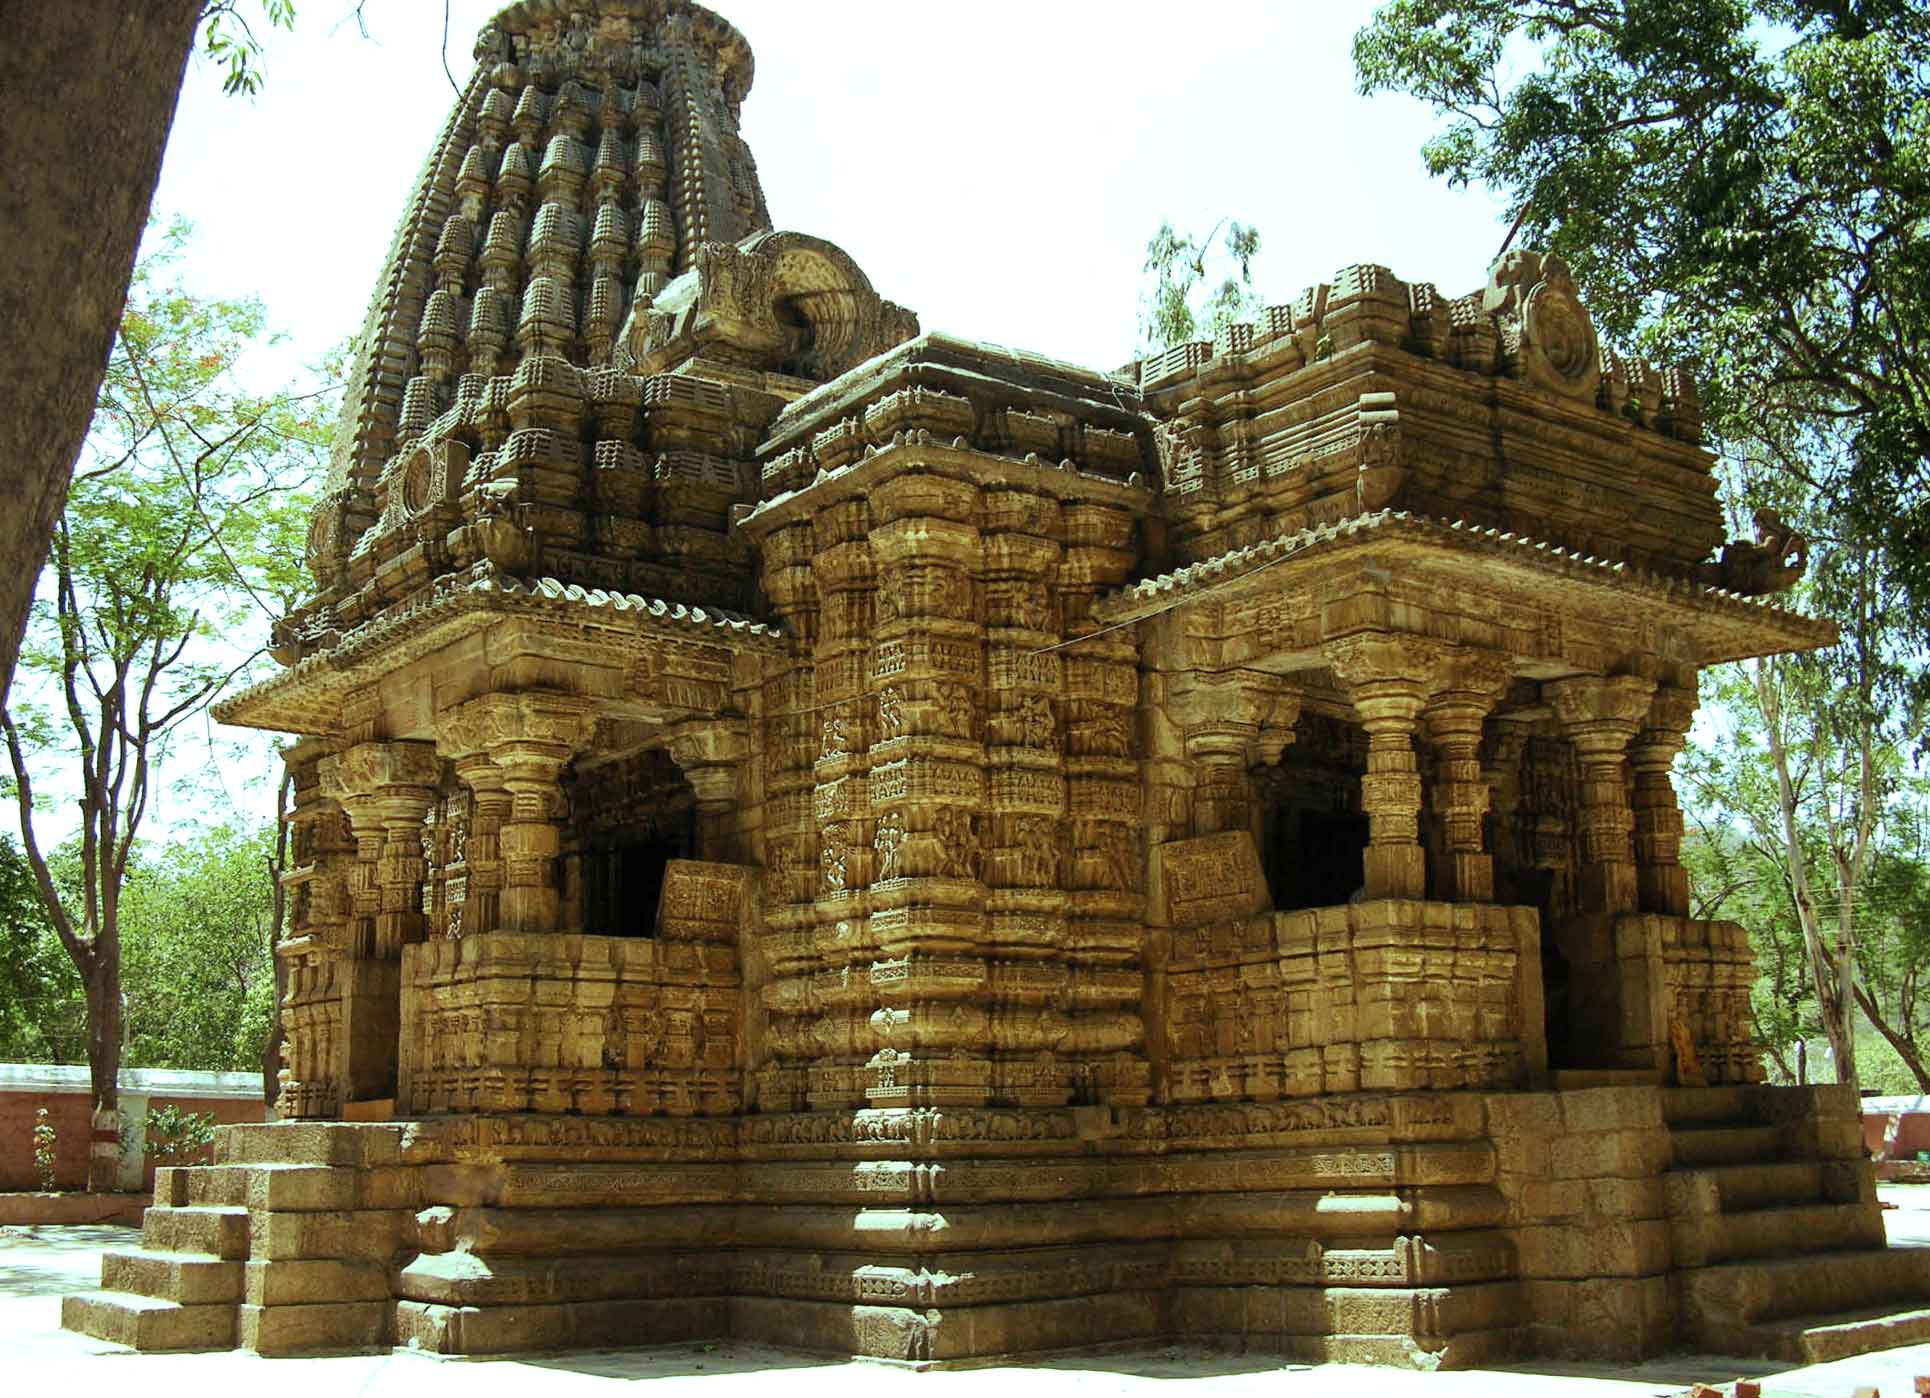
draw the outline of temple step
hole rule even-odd
[[[1741,1086],[1700,1088],[1670,1088],[1661,1095],[1665,1122],[1672,1128],[1748,1123],[1749,1089]]]
[[[267,1306],[245,1304],[239,1307],[236,1344],[245,1349],[272,1356],[321,1353],[344,1350],[363,1350],[389,1343],[393,1305],[386,1297],[381,1300],[294,1304]]]
[[[101,1290],[174,1301],[186,1306],[222,1303],[234,1304],[242,1298],[244,1263],[212,1255],[143,1249],[107,1251],[102,1258]]]
[[[62,1298],[62,1327],[142,1351],[227,1349],[235,1346],[236,1306],[226,1303],[184,1305],[176,1301],[116,1291],[96,1291],[71,1294]]]
[[[1815,1161],[1767,1161],[1758,1163],[1712,1166],[1696,1172],[1715,1185],[1723,1212],[1739,1212],[1785,1206],[1826,1202],[1825,1165]]]
[[[1721,1213],[1711,1221],[1707,1261],[1717,1262],[1884,1248],[1884,1231],[1880,1215],[1875,1210],[1847,1204],[1824,1203],[1774,1207]],[[1685,1247],[1677,1256],[1690,1255]]]
[[[1779,1126],[1748,1123],[1672,1127],[1670,1137],[1677,1168],[1757,1164],[1775,1161],[1784,1154],[1783,1132]]]
[[[191,1205],[180,1207],[169,1206],[149,1208],[143,1220],[143,1248],[152,1251],[211,1255],[223,1259],[244,1259],[249,1254],[249,1211],[244,1207]]]
[[[1686,1336],[1714,1352],[1723,1352],[1723,1338],[1771,1322],[1793,1322],[1814,1313],[1817,1301],[1826,1298],[1840,1309],[1898,1311],[1914,1309],[1930,1297],[1930,1249],[1872,1247],[1864,1250],[1807,1253],[1794,1256],[1733,1261],[1682,1270],[1680,1274]]]
[[[1823,1363],[1885,1349],[1930,1341],[1930,1307],[1905,1308],[1877,1307],[1799,1317],[1749,1328],[1739,1342],[1748,1345],[1746,1351],[1797,1364]]]

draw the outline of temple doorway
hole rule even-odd
[[[695,793],[672,760],[662,750],[650,750],[578,773],[568,785],[571,813],[564,859],[567,901],[575,903],[576,923],[586,934],[615,937],[648,937],[656,935],[657,906],[670,860],[695,858],[699,853]]]
[[[1261,855],[1274,907],[1283,911],[1346,904],[1363,883],[1363,855],[1368,843],[1369,823],[1360,803],[1360,783],[1366,769],[1366,734],[1359,726],[1317,714],[1304,714],[1280,762],[1261,773],[1257,782],[1262,804],[1260,841]]]

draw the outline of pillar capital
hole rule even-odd
[[[556,691],[522,691],[482,695],[441,711],[436,718],[436,747],[444,756],[461,757],[482,754],[495,758],[503,750],[526,751],[533,757],[553,753],[560,754],[559,767],[586,744],[594,730],[598,705],[594,699]]]
[[[398,789],[434,788],[440,780],[440,764],[435,744],[410,740],[362,742],[336,754],[319,758],[317,772],[323,794],[349,808],[352,802]]]
[[[1301,695],[1276,676],[1249,670],[1195,672],[1177,680],[1168,692],[1170,709],[1181,730],[1186,754],[1195,769],[1196,791],[1193,812],[1194,834],[1205,834],[1245,827],[1250,818],[1248,771],[1252,766],[1275,761],[1290,740],[1300,712]]]
[[[1656,686],[1654,681],[1633,675],[1579,676],[1546,683],[1542,689],[1566,733],[1586,760],[1591,753],[1613,751],[1618,757],[1648,715]]]
[[[561,771],[590,740],[596,724],[598,701],[565,692],[533,690],[486,694],[445,709],[436,716],[437,746],[465,766],[459,769],[477,792],[480,807],[485,800],[499,812],[494,849],[500,861],[500,896],[494,912],[503,929],[521,932],[559,932],[560,904],[555,863],[561,847]],[[506,804],[495,792],[506,791]]]
[[[1357,708],[1363,695],[1371,700],[1411,695],[1416,706],[1438,687],[1439,678],[1452,653],[1459,649],[1433,638],[1398,632],[1361,632],[1326,642],[1321,648],[1337,681],[1354,693]]]

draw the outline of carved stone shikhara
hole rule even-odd
[[[410,202],[366,327],[330,484],[308,541],[316,592],[275,631],[284,673],[224,706],[226,721],[295,734],[280,1124],[227,1130],[216,1167],[161,1173],[149,1247],[254,1259],[220,1274],[110,1257],[109,1287],[167,1289],[172,1308],[101,1294],[69,1301],[69,1323],[147,1346],[241,1344],[271,1353],[393,1340],[456,1353],[734,1335],[923,1364],[1164,1335],[1430,1367],[1523,1352],[1786,1346],[1786,1266],[1757,1206],[1797,1189],[1789,1226],[1831,1248],[1841,1306],[1919,1295],[1923,1264],[1887,1255],[1847,1096],[1760,1088],[1742,929],[1690,919],[1670,765],[1688,736],[1702,666],[1827,641],[1829,627],[1745,593],[1788,585],[1807,548],[1774,521],[1726,550],[1689,382],[1604,351],[1559,259],[1520,251],[1460,298],[1360,265],[1219,336],[1108,374],[918,330],[835,246],[772,228],[738,118],[751,56],[731,26],[686,0],[527,0],[502,12]],[[1757,1178],[1733,1150],[1788,1157]],[[1665,1086],[1688,1060],[1713,1088]]]

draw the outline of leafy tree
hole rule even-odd
[[[66,0],[8,5],[6,43],[0,46],[0,91],[19,95],[0,124],[0,226],[6,233],[9,275],[0,282],[0,322],[15,328],[23,346],[0,385],[0,575],[0,700],[10,685],[41,571],[109,360],[189,56],[199,27],[230,91],[254,91],[260,80],[260,48],[248,17],[254,4],[267,25],[292,25],[292,0],[143,0],[137,4]]]
[[[126,1060],[128,1066],[224,1071],[257,1071],[275,1013],[274,940],[275,896],[266,873],[278,832],[268,826],[250,830],[224,824],[195,837],[170,843],[131,871],[122,892],[123,980],[127,989]]]
[[[84,1005],[77,976],[47,921],[32,870],[15,840],[0,835],[0,1061],[67,1063],[85,1061]]]
[[[1752,448],[1826,496],[1890,559],[1898,594],[1919,625],[1930,612],[1930,178],[1930,12],[1917,0],[1388,0],[1355,38],[1354,57],[1362,91],[1403,91],[1431,104],[1447,123],[1422,151],[1429,170],[1456,183],[1483,182],[1508,195],[1527,239],[1566,256],[1608,337],[1694,370],[1717,441]]]
[[[244,645],[299,595],[306,485],[325,458],[331,388],[312,386],[262,395],[248,388],[240,368],[245,355],[265,342],[263,311],[257,302],[198,299],[162,277],[186,232],[176,227],[138,270],[86,447],[58,530],[21,659],[34,681],[9,695],[0,713],[15,782],[22,844],[49,921],[85,986],[90,1069],[99,1130],[115,1130],[122,1035],[121,972],[122,900],[151,796],[154,769],[183,725],[257,665],[263,651]],[[52,809],[35,792],[61,786],[74,791],[79,816],[75,878],[63,886],[47,854]],[[107,1185],[112,1152],[102,1151],[90,1167],[94,1187]]]
[[[1864,934],[1884,931],[1884,921],[1865,916],[1884,879],[1894,884],[1920,843],[1921,814],[1930,789],[1914,758],[1925,712],[1922,650],[1887,624],[1900,588],[1888,553],[1856,533],[1827,539],[1798,595],[1842,624],[1841,643],[1813,653],[1773,656],[1713,671],[1705,679],[1705,700],[1727,729],[1686,755],[1684,771],[1704,820],[1725,822],[1761,865],[1777,871],[1801,941],[1817,1018],[1830,1041],[1840,1080],[1856,1081],[1856,1012],[1859,1008],[1902,1055],[1913,1059],[1914,982],[1902,987],[1901,1019],[1870,995],[1869,969],[1885,959]],[[1819,532],[1832,527],[1825,513],[1811,505],[1801,517]],[[1720,868],[1721,841],[1712,841],[1711,860]],[[1776,999],[1788,1005],[1786,981]]]
[[[1682,847],[1682,861],[1690,876],[1692,917],[1737,921],[1749,930],[1758,973],[1750,1005],[1756,1042],[1769,1055],[1783,1081],[1807,1081],[1807,1065],[1796,1060],[1794,1046],[1822,1032],[1810,966],[1783,863],[1776,848],[1753,838],[1754,832],[1724,820],[1718,812],[1703,804],[1693,804],[1685,811],[1691,822]]]
[[[1155,353],[1179,344],[1216,336],[1228,327],[1258,313],[1263,306],[1252,285],[1252,262],[1261,244],[1257,228],[1224,219],[1203,238],[1178,233],[1167,220],[1148,243],[1143,271],[1148,282],[1141,301],[1140,332],[1143,352]]]

